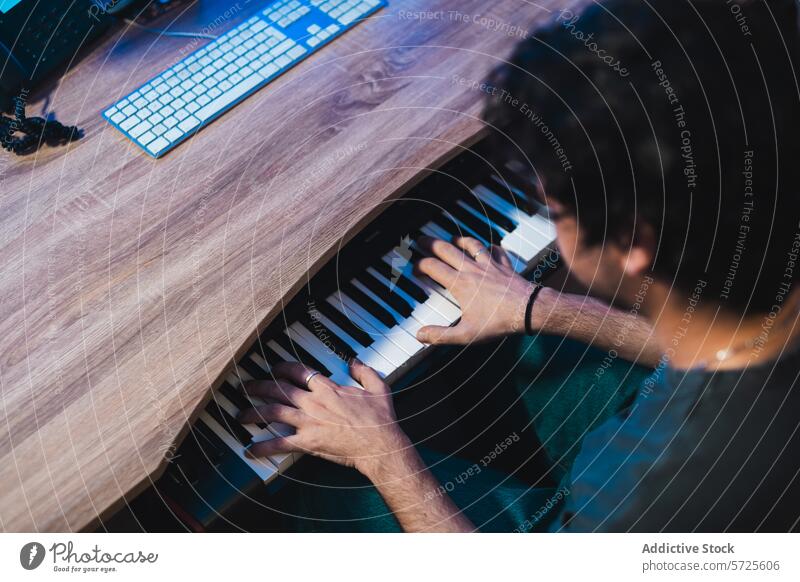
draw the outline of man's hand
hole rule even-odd
[[[297,428],[294,435],[252,444],[247,454],[256,457],[288,452],[306,452],[337,463],[356,468],[372,481],[406,531],[436,531],[441,532],[474,531],[474,526],[446,495],[442,495],[439,483],[429,471],[408,438],[398,426],[389,388],[372,369],[355,360],[350,367],[351,375],[364,389],[338,385],[321,374],[314,375],[305,386],[310,370],[298,363],[280,363],[273,368],[274,381],[251,381],[244,386],[249,394],[270,400],[269,404],[241,412],[239,419],[245,423],[279,421]]]
[[[416,266],[417,271],[428,276],[449,290],[459,304],[463,314],[460,322],[453,327],[426,326],[419,330],[417,337],[419,341],[430,344],[466,344],[494,339],[525,331],[525,309],[533,289],[532,284],[516,273],[506,252],[499,246],[486,247],[478,240],[466,237],[455,237],[452,244],[438,239],[423,237],[418,242],[421,248],[434,256],[421,259]],[[540,295],[536,302],[549,300]]]
[[[350,367],[351,375],[364,389],[338,385],[321,374],[314,375],[306,388],[305,380],[309,373],[308,368],[296,363],[280,363],[273,368],[274,380],[250,382],[244,387],[249,394],[272,402],[240,413],[240,421],[244,423],[281,422],[295,427],[296,434],[253,444],[248,450],[249,455],[259,457],[288,452],[306,452],[346,466],[354,467],[369,477],[376,473],[377,468],[386,458],[412,445],[397,424],[390,389],[372,369],[355,360]]]

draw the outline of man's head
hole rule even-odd
[[[643,277],[650,274],[677,297],[689,297],[701,282],[704,287],[703,299],[735,313],[769,311],[784,282],[793,283],[800,268],[788,268],[795,237],[800,233],[799,170],[800,95],[792,61],[796,59],[797,21],[793,2],[702,0],[610,0],[579,13],[562,10],[552,24],[519,45],[509,62],[498,68],[488,83],[497,88],[485,115],[502,155],[521,161],[540,183],[548,205],[555,210],[561,249],[574,274],[597,292],[630,304]]]

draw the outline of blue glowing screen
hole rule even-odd
[[[6,13],[22,0],[0,0],[0,13]]]

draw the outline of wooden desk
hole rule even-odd
[[[150,159],[101,119],[100,111],[205,41],[160,37],[135,29],[120,30],[86,57],[50,94],[58,119],[84,127],[87,137],[67,148],[48,149],[25,159],[0,158],[0,530],[78,530],[90,526],[119,501],[128,499],[160,473],[165,458],[215,383],[306,278],[334,254],[338,244],[379,214],[385,201],[401,195],[420,174],[480,135],[483,92],[453,81],[452,75],[479,81],[508,54],[520,37],[493,30],[478,15],[523,28],[549,17],[555,0],[535,4],[520,0],[392,0],[390,6],[249,99],[159,161]],[[174,30],[196,30],[217,21],[219,33],[249,17],[255,6],[206,0],[179,15]],[[426,20],[409,19],[409,11],[445,11]],[[42,107],[34,101],[29,114]]]

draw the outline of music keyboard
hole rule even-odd
[[[437,195],[440,208],[419,220],[418,204],[400,218],[385,222],[407,225],[411,220],[417,222],[399,237],[397,233],[367,232],[347,245],[327,275],[321,272],[284,312],[284,317],[265,330],[215,393],[197,421],[237,456],[261,482],[268,483],[291,466],[300,455],[284,454],[262,459],[249,459],[244,455],[248,444],[291,434],[292,428],[280,423],[242,424],[235,420],[240,409],[264,403],[243,393],[242,382],[270,378],[270,366],[282,361],[297,361],[328,376],[341,385],[360,386],[349,374],[347,360],[356,357],[373,368],[391,385],[432,348],[416,340],[416,332],[424,325],[452,326],[459,321],[461,313],[457,302],[447,290],[428,278],[414,273],[412,265],[425,254],[414,242],[422,234],[448,240],[456,236],[472,236],[487,245],[498,244],[508,251],[515,269],[521,273],[534,264],[550,249],[555,237],[555,230],[543,207],[502,178],[492,174],[459,195]],[[356,268],[344,268],[342,264],[362,260]],[[318,280],[327,280],[328,284],[315,285]],[[402,207],[403,200],[393,204]]]

